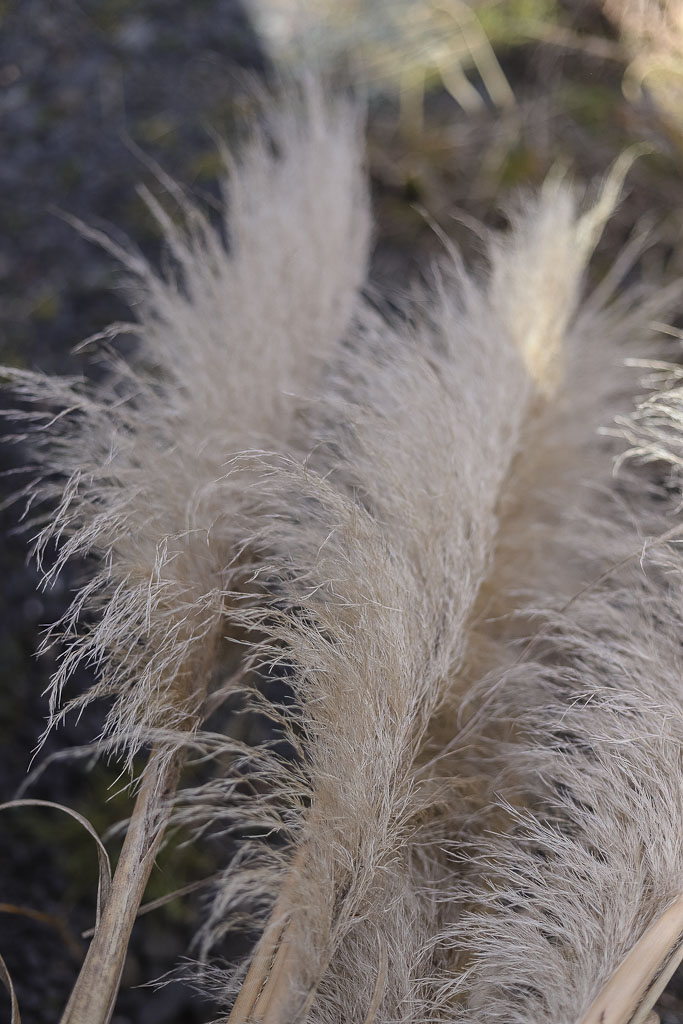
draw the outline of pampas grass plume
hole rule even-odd
[[[359,308],[357,329],[328,376],[318,447],[304,465],[276,465],[258,493],[258,507],[270,505],[270,518],[249,547],[263,555],[254,572],[269,585],[243,622],[267,636],[256,652],[265,667],[286,661],[297,712],[295,733],[285,713],[280,724],[300,756],[289,764],[258,758],[259,786],[269,785],[268,796],[251,800],[244,813],[288,839],[297,852],[287,865],[279,848],[270,857],[250,844],[219,886],[205,931],[205,947],[225,932],[259,893],[272,891],[274,910],[230,1020],[337,1022],[451,1020],[456,1004],[439,1002],[453,980],[433,945],[445,908],[464,905],[453,870],[438,852],[445,828],[439,821],[457,782],[430,771],[433,723],[460,693],[478,599],[494,565],[506,489],[534,433],[560,390],[585,265],[618,193],[626,161],[620,162],[589,211],[579,215],[572,190],[555,179],[513,214],[509,234],[489,238],[489,271],[479,280],[466,272],[454,251],[437,265],[432,292],[421,295],[404,320],[388,323],[372,309]],[[242,980],[235,972],[225,977],[227,999]],[[200,815],[201,793],[187,816]]]
[[[510,230],[486,234],[486,270],[471,274],[450,246],[401,312],[386,316],[358,294],[366,274],[370,228],[356,105],[330,99],[311,81],[269,116],[228,169],[225,222],[217,229],[173,185],[180,225],[148,194],[171,255],[165,274],[91,230],[123,263],[130,275],[138,346],[128,361],[106,347],[99,383],[7,371],[25,406],[15,416],[31,440],[38,477],[25,491],[47,586],[70,559],[86,557],[96,567],[43,645],[60,643],[61,659],[50,691],[50,727],[98,697],[110,701],[99,749],[116,751],[129,771],[142,746],[153,746],[111,892],[63,1023],[90,1024],[110,1018],[133,918],[169,816],[182,825],[236,836],[238,853],[215,887],[199,937],[204,957],[235,927],[264,929],[251,961],[212,974],[234,1024],[384,1024],[467,1021],[577,1024],[634,943],[682,891],[683,809],[680,793],[681,560],[651,499],[657,480],[612,479],[615,438],[596,440],[599,423],[616,418],[631,447],[631,462],[666,463],[681,486],[683,388],[656,363],[658,390],[631,415],[626,354],[643,354],[649,319],[666,317],[672,294],[645,290],[613,299],[627,258],[582,302],[583,276],[633,154],[621,158],[588,204],[556,174],[509,211]],[[220,647],[236,636],[246,648],[239,674],[245,702],[268,716],[276,739],[253,747],[202,728],[206,697],[221,666]],[[214,778],[174,794],[185,751],[217,758]],[[95,669],[95,682],[83,695],[64,692],[79,664]],[[269,700],[261,682],[271,674],[286,680],[287,699]],[[636,557],[645,534],[660,538],[640,561]]]
[[[50,696],[52,725],[70,709],[100,697],[114,698],[105,727],[106,741],[127,751],[128,764],[154,728],[172,729],[197,712],[212,668],[213,649],[224,631],[225,593],[242,544],[233,524],[241,486],[226,464],[242,448],[285,447],[294,434],[297,400],[310,392],[330,350],[345,331],[366,265],[369,228],[359,146],[359,114],[346,103],[327,101],[318,86],[309,83],[301,96],[270,112],[267,129],[247,143],[238,162],[230,161],[224,228],[230,247],[197,209],[182,201],[185,225],[178,228],[153,200],[149,201],[164,230],[174,269],[162,276],[138,256],[117,251],[131,275],[130,289],[138,322],[131,327],[139,343],[131,362],[107,354],[104,381],[95,385],[16,371],[9,374],[21,398],[38,407],[29,440],[42,476],[29,488],[29,499],[52,502],[34,546],[40,563],[52,541],[59,542],[58,557],[45,573],[48,584],[69,559],[90,556],[97,568],[43,646],[59,641],[63,651]],[[97,683],[60,709],[63,687],[81,662],[96,668]],[[84,613],[95,616],[91,624],[77,628]]]
[[[269,112],[267,127],[247,144],[238,163],[230,160],[224,230],[217,229],[173,187],[183,222],[179,228],[150,195],[147,203],[163,229],[172,269],[161,275],[141,258],[95,232],[84,230],[116,254],[130,273],[138,346],[130,361],[107,352],[101,382],[93,384],[18,371],[6,372],[25,405],[15,418],[26,422],[38,476],[25,492],[29,506],[46,502],[34,548],[40,564],[53,541],[59,545],[56,560],[44,573],[48,585],[69,559],[88,557],[96,567],[42,647],[60,643],[60,664],[51,684],[49,729],[71,710],[103,697],[111,701],[98,748],[118,752],[130,773],[141,746],[153,744],[115,874],[82,969],[63,1016],[63,1024],[94,1024],[111,1018],[132,925],[166,825],[185,750],[201,720],[206,693],[220,665],[218,650],[229,629],[227,611],[246,537],[237,524],[243,496],[238,472],[229,468],[230,457],[244,448],[286,450],[295,444],[299,404],[315,387],[324,363],[346,330],[365,271],[369,234],[365,184],[361,173],[360,116],[354,104],[326,99],[320,85],[310,81]],[[80,664],[95,670],[95,683],[84,693],[65,700],[64,688]]]

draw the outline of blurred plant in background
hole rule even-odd
[[[624,73],[624,93],[635,104],[651,98],[668,126],[677,145],[683,147],[683,3],[679,0],[605,0],[605,12],[618,27],[630,61]]]
[[[265,0],[258,6],[265,35],[274,51],[290,62],[311,51],[321,63],[349,61],[355,77],[373,93],[397,89],[407,113],[419,119],[424,91],[441,84],[457,100],[464,111],[473,112],[482,109],[486,100],[466,75],[467,70],[473,66],[480,75],[490,102],[501,107],[514,103],[513,93],[495,55],[494,45],[497,35],[509,42],[511,29],[518,32],[522,19],[538,19],[547,13],[548,3],[542,0],[507,5],[507,11],[490,12],[484,23],[478,16],[478,5],[455,0],[354,0],[341,6],[325,0],[307,4],[294,0]]]

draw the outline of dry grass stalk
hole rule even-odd
[[[283,982],[283,965],[287,962],[290,945],[283,939],[292,898],[287,881],[285,881],[256,950],[246,977],[240,989],[228,1019],[231,1024],[247,1024],[250,1020],[267,1020],[267,1009],[264,1003],[264,998],[277,1009],[280,1001],[279,990]],[[294,862],[303,860],[304,851],[299,850],[295,856],[292,867],[298,866]]]
[[[168,816],[165,805],[175,789],[180,771],[180,757],[170,760],[163,758],[159,765],[153,754],[144,770],[141,787],[126,834],[113,879],[112,886],[88,949],[83,966],[62,1017],[62,1024],[83,1024],[87,1021],[109,1022],[113,1013],[127,951],[128,941],[163,835]]]
[[[683,958],[683,897],[679,897],[638,941],[597,998],[580,1024],[645,1024],[653,1006]]]
[[[10,1024],[21,1024],[21,1018],[17,999],[12,980],[4,959],[0,955],[0,980],[9,994],[11,1005],[11,1019]]]

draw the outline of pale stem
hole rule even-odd
[[[305,847],[300,847],[294,857],[263,934],[258,944],[238,996],[226,1024],[288,1024],[293,1020],[304,1020],[327,962],[322,956],[313,977],[310,963],[305,967],[307,978],[304,991],[296,1001],[296,1012],[293,1007],[293,996],[300,983],[304,970],[301,960],[301,954],[294,939],[295,882],[305,858]],[[324,923],[328,931],[331,923],[331,918]]]
[[[683,957],[683,896],[680,896],[648,929],[625,958],[599,994],[580,1024],[649,1024],[651,1010]]]
[[[176,789],[180,772],[180,757],[177,753],[168,760],[159,758],[159,751],[153,751],[142,777],[142,782],[114,875],[110,894],[104,907],[76,983],[61,1019],[61,1024],[109,1024],[117,996],[131,932],[171,811],[171,798]]]

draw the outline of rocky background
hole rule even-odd
[[[127,314],[119,271],[110,256],[82,238],[62,213],[132,240],[152,259],[160,258],[160,236],[135,188],[141,182],[164,199],[154,161],[209,206],[218,194],[215,132],[231,141],[238,137],[250,111],[249,79],[268,75],[267,44],[238,0],[0,0],[0,362],[54,373],[90,373],[87,352],[74,353],[76,343]],[[669,90],[639,88],[632,64],[638,47],[649,47],[656,59],[663,40],[641,38],[615,16],[613,3],[541,0],[479,0],[474,11],[484,40],[478,61],[458,57],[450,66],[442,43],[464,29],[439,23],[431,37],[440,45],[415,47],[398,27],[387,44],[382,24],[370,42],[381,52],[381,72],[367,76],[370,95],[369,160],[379,227],[373,276],[389,292],[425,268],[442,228],[477,259],[476,221],[502,223],[506,198],[520,188],[537,185],[553,165],[563,165],[581,181],[602,174],[625,145],[646,140],[653,149],[630,173],[630,190],[596,257],[596,274],[645,217],[658,225],[658,241],[636,272],[673,278],[681,269],[683,138]],[[92,841],[76,823],[55,811],[25,808],[2,812],[0,831],[0,946],[17,988],[24,1024],[58,1021],[83,954],[82,932],[93,924],[98,869]],[[3,537],[0,553],[0,800],[10,800],[23,782],[46,715],[44,692],[52,667],[51,656],[35,657],[41,625],[58,618],[81,568],[44,593],[28,557],[30,531],[17,532],[19,508],[10,504],[0,513]],[[140,919],[134,931],[114,1024],[188,1024],[207,1021],[217,1010],[178,981],[154,993],[145,987],[193,952],[190,943],[201,909],[201,893],[172,901]],[[52,760],[26,795],[67,804],[87,816],[102,835],[130,811],[115,764],[91,763],[82,749],[98,732],[101,712],[94,709],[50,738],[36,764],[60,750],[82,752],[78,758]],[[147,896],[151,901],[212,873],[217,861],[214,851],[190,847],[162,855]],[[683,1024],[682,979],[674,979],[659,1005],[663,1024]],[[7,445],[1,468],[11,471],[21,467],[21,451]],[[276,15],[271,44],[287,8],[286,0],[271,0]],[[15,490],[17,477],[12,473],[1,482],[6,496]],[[9,1019],[9,1001],[0,993],[0,1019]]]

